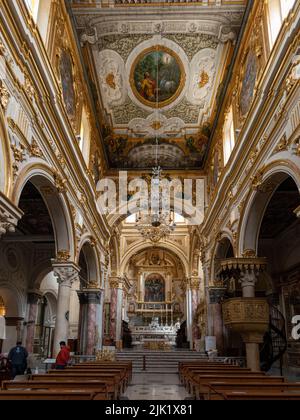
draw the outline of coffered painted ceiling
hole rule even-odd
[[[185,1],[178,3],[162,2],[158,5],[154,0],[96,2],[80,0],[71,2],[74,22],[95,104],[104,147],[111,168],[148,169],[155,165],[156,143],[158,142],[159,165],[168,169],[199,169],[203,167],[221,87],[225,77],[228,55],[237,39],[244,13],[246,1],[205,1],[201,3]]]

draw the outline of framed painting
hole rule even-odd
[[[179,57],[171,50],[162,46],[155,46],[146,50],[139,55],[135,61],[132,68],[130,82],[133,92],[139,101],[148,106],[154,108],[161,108],[173,102],[179,96],[183,89],[185,83],[186,77],[183,65]]]
[[[69,51],[63,49],[60,59],[60,74],[62,89],[63,97],[67,113],[69,117],[74,118],[76,113],[76,98],[74,86],[73,69],[73,64],[71,55]]]
[[[249,51],[245,63],[243,79],[241,87],[240,98],[240,109],[242,117],[246,116],[250,109],[253,99],[255,91],[257,77],[258,69],[258,64],[256,55],[253,51]]]
[[[145,302],[149,302],[153,303],[160,302],[165,302],[166,295],[165,290],[165,282],[162,276],[154,274],[153,274],[146,279],[145,284]]]

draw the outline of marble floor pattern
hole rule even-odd
[[[128,388],[124,396],[124,399],[134,400],[165,401],[182,401],[190,397],[183,386],[180,384],[178,374],[148,374],[142,373],[140,374],[134,374],[133,377],[132,384]]]

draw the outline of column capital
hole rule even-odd
[[[31,304],[37,304],[39,300],[40,299],[41,299],[43,295],[42,294],[39,290],[29,290],[27,296],[28,294],[28,303]]]
[[[19,209],[12,203],[0,192],[0,238],[8,232],[14,233],[19,220],[21,219],[24,213]]]
[[[80,268],[75,263],[71,262],[60,262],[56,260],[52,260],[52,264],[53,270],[58,280],[59,285],[68,286],[66,287],[71,287],[73,283],[77,280],[79,276]]]
[[[101,289],[93,289],[95,290],[89,289],[82,289],[81,291],[77,291],[78,296],[81,304],[99,304],[101,303],[102,291]]]
[[[109,284],[111,289],[123,289],[123,285],[122,278],[118,276],[113,276],[115,277],[109,277]]]
[[[244,288],[251,287],[255,287],[256,283],[257,283],[258,279],[259,272],[253,269],[246,269],[242,271],[241,270],[239,282],[241,285],[242,289]]]
[[[191,290],[195,290],[198,291],[200,287],[201,278],[197,277],[194,276],[190,278],[188,282],[188,285]]]

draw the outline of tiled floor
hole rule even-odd
[[[131,385],[128,389],[124,397],[130,400],[148,400],[153,401],[157,400],[174,401],[180,401],[184,400],[190,396],[186,392],[184,387],[180,385],[179,380],[178,374],[146,374],[135,374]]]

